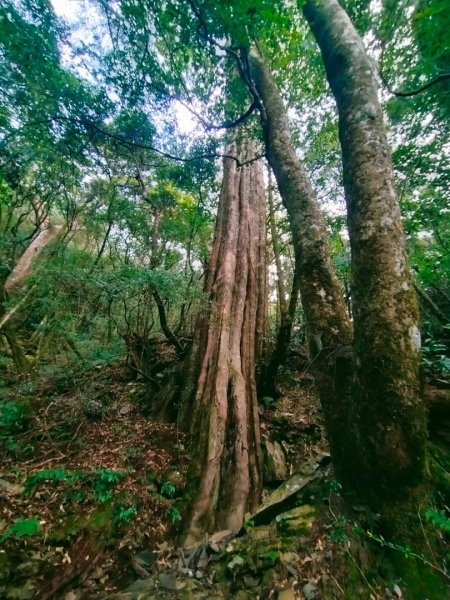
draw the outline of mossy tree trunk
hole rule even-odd
[[[346,425],[349,421],[350,409],[348,401],[349,366],[350,360],[349,353],[342,350],[348,348],[352,340],[351,328],[341,288],[333,269],[326,225],[316,196],[304,167],[297,157],[290,131],[287,115],[280,92],[262,56],[254,48],[250,53],[249,59],[251,74],[260,102],[259,106],[267,156],[270,165],[275,175],[279,191],[289,219],[294,249],[299,288],[307,326],[311,357],[319,388],[331,450],[337,464],[343,461],[348,451],[350,436]]]
[[[265,228],[263,166],[259,160],[239,169],[235,161],[225,158],[222,189],[220,196],[214,243],[205,288],[209,301],[199,319],[194,346],[195,352],[188,363],[190,371],[196,374],[193,392],[184,395],[182,413],[184,423],[190,421],[191,449],[193,457],[191,477],[192,503],[184,544],[190,545],[202,539],[206,533],[224,529],[238,530],[242,525],[245,513],[256,508],[260,500],[261,486],[261,465],[258,411],[256,389],[256,364],[263,345],[264,337],[266,297]],[[242,161],[257,154],[254,143],[231,143],[225,154],[239,157]]]
[[[328,79],[337,103],[352,262],[352,292],[354,323],[354,350],[356,367],[354,393],[355,420],[357,431],[353,456],[342,467],[361,493],[376,509],[387,510],[396,499],[408,500],[423,484],[425,467],[426,427],[425,407],[420,397],[419,374],[420,342],[417,305],[406,253],[399,205],[395,191],[392,163],[384,129],[382,112],[377,94],[376,78],[359,36],[347,15],[336,0],[309,0],[302,8],[321,49]]]

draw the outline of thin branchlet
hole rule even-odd
[[[236,156],[220,153],[209,153],[199,154],[189,157],[183,157],[174,155],[157,148],[151,145],[137,142],[126,138],[120,135],[108,132],[91,120],[55,115],[44,119],[27,123],[19,130],[17,130],[8,136],[18,135],[23,128],[30,127],[61,121],[74,123],[83,126],[87,132],[94,132],[128,147],[132,147],[151,151],[165,158],[179,162],[188,163],[200,160],[219,158],[226,158],[235,161],[238,168],[251,164],[260,159],[265,157],[265,154],[260,154],[246,161],[240,161]]]

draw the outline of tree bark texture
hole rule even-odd
[[[384,128],[375,75],[360,38],[347,15],[336,0],[310,0],[303,7],[304,14],[310,24],[322,53],[328,80],[336,100],[339,116],[339,134],[342,151],[344,180],[352,261],[352,290],[354,325],[354,350],[356,367],[354,393],[357,433],[353,455],[344,466],[349,474],[350,464],[354,467],[353,482],[364,496],[379,508],[381,502],[390,503],[394,496],[403,497],[423,481],[425,464],[426,425],[425,408],[419,394],[419,373],[420,339],[417,305],[406,253],[399,205],[395,190],[392,164]]]
[[[266,263],[263,165],[260,160],[238,169],[235,161],[225,158],[222,189],[220,196],[214,243],[205,288],[209,302],[199,320],[194,346],[196,382],[190,400],[184,400],[184,421],[188,410],[191,416],[190,429],[194,457],[191,489],[195,490],[185,541],[188,546],[200,540],[204,534],[223,529],[237,530],[242,526],[246,512],[255,509],[260,500],[261,486],[261,463],[256,382],[256,364],[264,342],[266,299]],[[242,161],[258,153],[253,142],[231,144],[224,153],[236,156]]]
[[[249,57],[252,78],[260,100],[260,111],[268,161],[275,175],[282,200],[288,214],[292,235],[301,298],[309,334],[310,350],[321,398],[332,455],[342,457],[346,455],[349,436],[346,425],[349,421],[350,408],[348,402],[348,368],[349,356],[341,349],[348,348],[352,340],[351,327],[341,289],[333,269],[327,231],[317,198],[305,169],[296,154],[289,127],[287,115],[279,89],[263,59],[256,51],[252,50]],[[337,362],[341,363],[341,368],[337,371]]]

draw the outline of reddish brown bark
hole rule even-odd
[[[189,410],[191,417],[190,429],[194,456],[193,473],[195,491],[185,542],[187,546],[201,539],[205,533],[220,529],[238,530],[241,526],[246,512],[256,508],[260,500],[261,484],[261,464],[256,386],[256,362],[263,347],[266,303],[265,230],[263,168],[259,161],[239,169],[233,160],[225,159],[223,181],[219,204],[214,244],[206,284],[209,303],[201,317],[195,340],[197,375]],[[242,161],[258,153],[253,142],[228,146],[226,154],[240,157]]]

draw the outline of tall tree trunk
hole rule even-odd
[[[238,530],[242,525],[245,513],[256,508],[260,500],[261,486],[261,464],[256,383],[256,364],[264,336],[263,318],[266,305],[265,231],[263,165],[258,161],[238,169],[235,161],[225,158],[223,182],[219,203],[214,244],[206,284],[206,292],[209,297],[209,309],[201,317],[195,340],[196,383],[194,392],[185,404],[190,412],[195,492],[185,543],[189,545],[201,539],[205,533],[220,529]],[[225,153],[244,160],[257,154],[255,145],[249,142],[230,145]]]
[[[350,436],[345,425],[349,420],[350,409],[347,392],[349,356],[342,350],[352,344],[351,327],[340,287],[332,266],[327,231],[317,198],[305,169],[297,157],[291,135],[286,111],[278,88],[261,55],[252,49],[249,58],[252,78],[261,103],[260,110],[268,161],[275,175],[281,197],[288,213],[292,236],[301,297],[309,334],[309,343],[319,387],[332,454],[336,457],[346,456]],[[338,370],[336,360],[341,364]]]
[[[417,305],[406,254],[400,211],[394,185],[393,169],[384,129],[382,111],[378,100],[376,78],[359,36],[347,15],[336,0],[309,0],[302,8],[321,49],[328,79],[337,103],[352,261],[352,291],[355,339],[356,384],[354,390],[357,432],[354,452],[342,466],[362,494],[379,510],[390,511],[396,500],[408,501],[423,482],[425,467],[426,430],[425,407],[419,395],[420,338]]]

